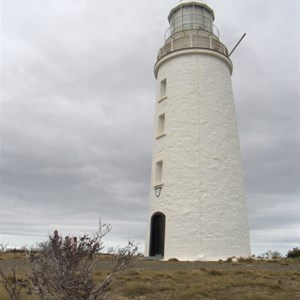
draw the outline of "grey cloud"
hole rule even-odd
[[[1,224],[2,238],[19,246],[39,240],[56,228],[68,233],[95,230],[99,216],[113,225],[113,231],[107,238],[108,243],[116,244],[129,238],[142,241],[145,235],[147,216],[156,86],[153,69],[158,49],[162,46],[164,32],[168,26],[166,18],[170,9],[178,1],[116,1],[112,2],[82,1],[12,1],[4,0],[3,4],[1,102]],[[299,61],[299,2],[292,0],[288,5],[280,1],[231,1],[223,2],[212,0],[207,3],[215,9],[216,23],[221,33],[221,39],[231,49],[242,34],[247,31],[246,38],[231,57],[234,64],[233,83],[244,166],[252,244],[254,251],[277,245],[288,247],[297,242],[297,232],[295,228],[299,223],[299,160],[300,156],[299,95],[300,72]]]

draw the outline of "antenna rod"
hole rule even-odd
[[[243,35],[235,46],[229,54],[228,56],[230,57],[230,56],[238,46],[246,35],[246,33],[243,34],[245,35]]]

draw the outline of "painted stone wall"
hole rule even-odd
[[[156,125],[152,169],[152,183],[150,196],[149,225],[145,254],[148,256],[150,232],[150,219],[154,212],[161,212],[166,216],[165,233],[165,247],[164,260],[175,257],[181,260],[195,260],[199,259],[212,260],[234,256],[250,255],[250,249],[246,202],[244,194],[244,187],[239,144],[230,74],[230,61],[217,55],[210,55],[208,51],[198,49],[194,51],[179,51],[166,60],[157,67],[157,82]],[[161,184],[163,184],[160,197],[156,197],[153,187],[156,183],[156,165],[157,161],[163,161],[163,167]],[[158,117],[164,113],[164,135],[157,138]],[[160,94],[161,82],[166,78],[166,97],[160,101]]]

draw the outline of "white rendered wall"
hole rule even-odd
[[[175,258],[182,260],[216,260],[236,256],[250,255],[250,247],[246,205],[239,144],[230,73],[231,62],[222,55],[216,54],[211,51],[199,49],[195,50],[182,50],[168,55],[169,59],[161,59],[156,66],[157,78],[157,100],[159,100],[159,91],[160,83],[163,79],[167,78],[167,87],[166,98],[156,104],[156,126],[160,115],[165,114],[165,135],[155,139],[153,153],[151,192],[150,196],[149,224],[145,255],[149,254],[150,223],[151,217],[155,212],[162,212],[166,217],[164,259]],[[153,187],[155,183],[155,163],[163,159],[163,187],[160,197],[156,197]]]

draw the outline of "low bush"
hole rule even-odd
[[[128,266],[139,257],[137,254],[138,247],[130,241],[125,247],[116,249],[111,251],[110,256],[112,260],[112,269],[103,281],[103,276],[99,276],[100,281],[95,281],[94,270],[96,265],[104,256],[99,254],[103,247],[102,239],[111,229],[110,225],[99,223],[99,228],[95,235],[91,236],[86,234],[78,237],[74,236],[61,236],[56,229],[53,235],[49,235],[48,240],[39,244],[38,248],[34,250],[28,250],[27,255],[29,263],[29,271],[26,275],[26,282],[19,279],[16,273],[16,269],[12,269],[12,276],[8,276],[0,268],[0,277],[4,283],[4,288],[9,295],[11,300],[20,300],[21,290],[29,285],[26,284],[30,282],[30,292],[32,296],[36,296],[41,299],[58,300],[101,300],[107,292],[119,273],[127,269]],[[11,251],[14,253],[20,251]]]
[[[167,261],[176,262],[180,261],[176,258],[171,258]]]
[[[289,258],[300,258],[300,249],[298,247],[294,247],[296,248],[293,248],[293,250],[289,250],[286,256]]]

